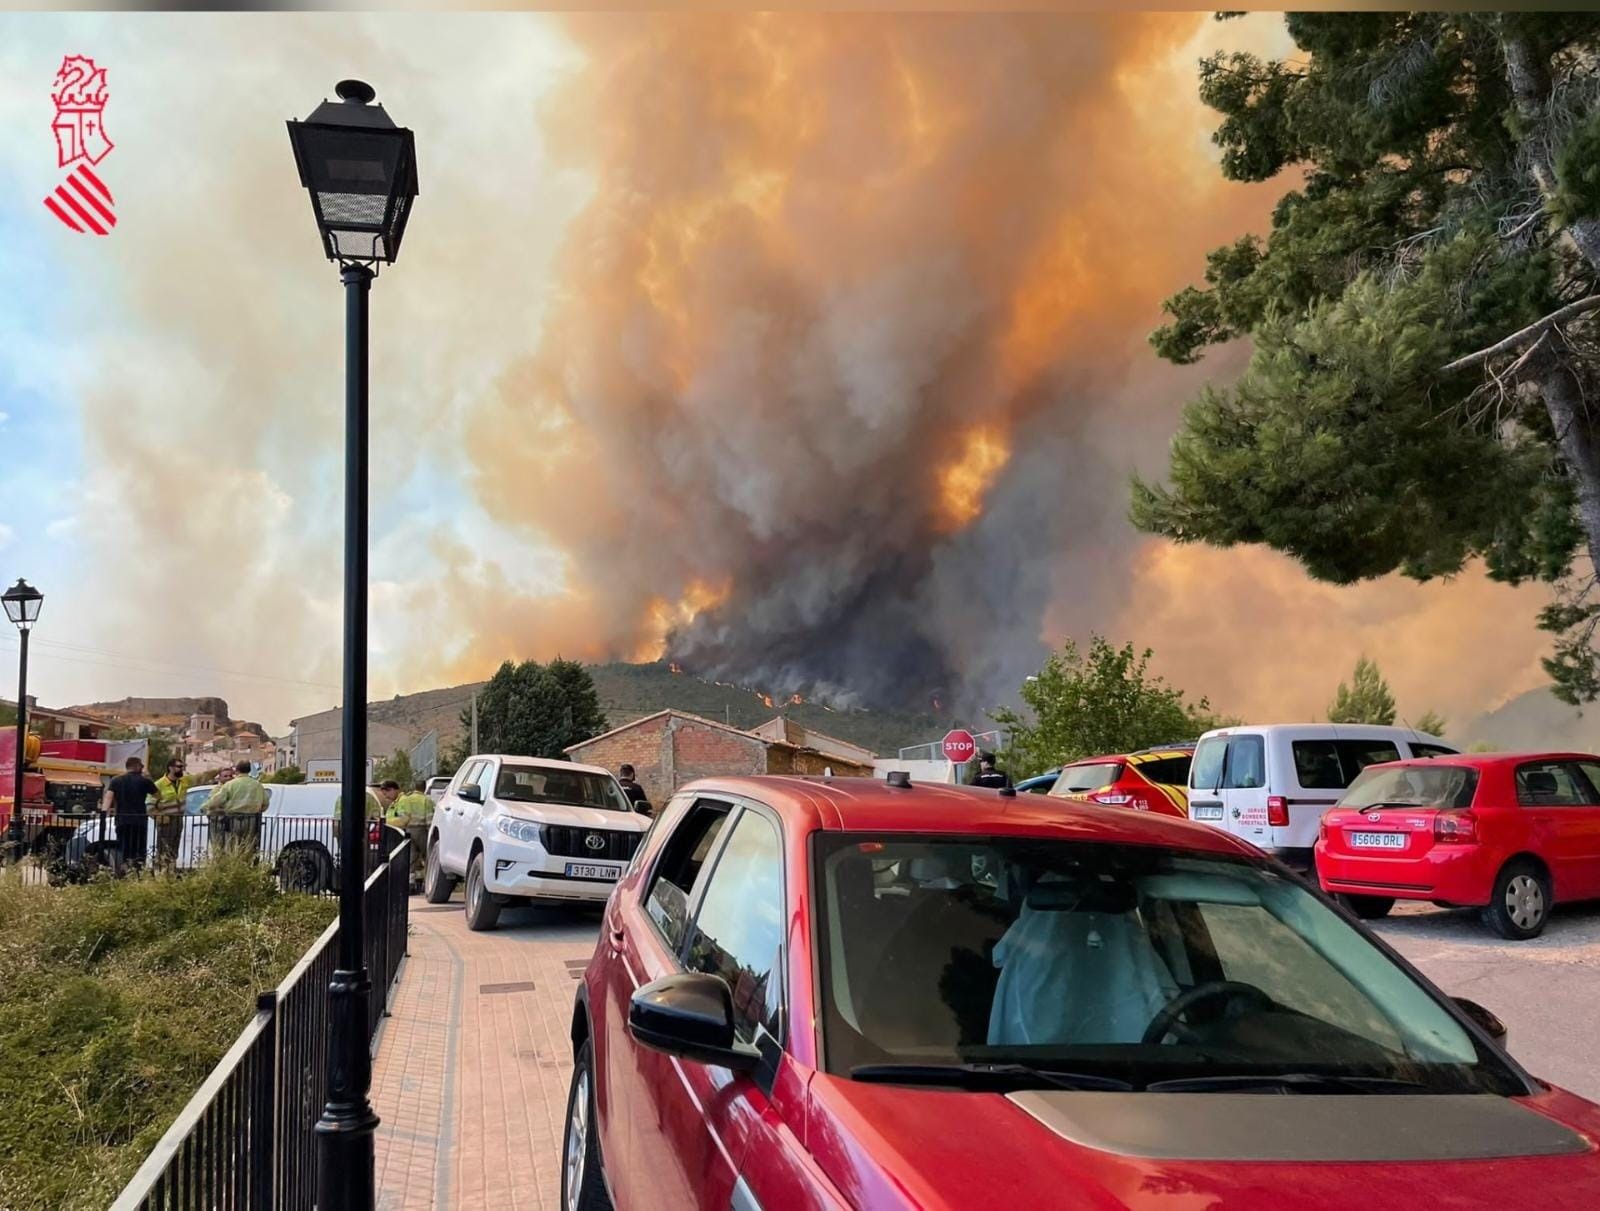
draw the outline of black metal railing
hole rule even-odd
[[[256,1016],[181,1112],[111,1208],[120,1211],[312,1211],[317,1190],[315,1126],[326,1098],[328,1047],[328,988],[338,960],[338,924],[335,920],[276,989],[259,997]],[[366,916],[365,959],[372,983],[369,1038],[383,1015],[405,948],[408,927],[410,842],[402,839],[366,880],[363,892]]]
[[[145,818],[143,839],[124,836],[117,815],[98,811],[62,813],[25,810],[23,848],[0,856],[5,865],[0,875],[33,883],[62,884],[84,882],[100,876],[135,877],[173,869],[179,873],[195,869],[225,846],[248,846],[259,861],[271,869],[285,889],[312,894],[336,893],[339,868],[338,824],[334,817],[266,814],[249,823],[244,834],[202,813],[180,816],[177,829],[164,833],[157,821]],[[399,834],[369,821],[368,874],[377,869]]]

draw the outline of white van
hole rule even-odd
[[[335,888],[339,853],[333,812],[341,789],[336,783],[266,784],[270,802],[263,812],[258,854],[262,862],[272,867],[288,890],[317,893]],[[183,822],[176,864],[179,870],[193,869],[205,861],[210,849],[210,827],[203,807],[215,786],[194,786],[185,794]],[[67,845],[66,860],[75,867],[91,859],[97,864],[112,862],[117,849],[116,816],[102,814],[82,824]],[[147,823],[146,854],[157,854],[156,826],[153,820]]]
[[[1198,742],[1188,778],[1188,818],[1222,828],[1300,870],[1311,870],[1321,816],[1337,802],[1356,775],[1368,765],[1407,758],[1451,755],[1457,752],[1439,738],[1402,727],[1354,724],[1311,723],[1230,727],[1206,732]]]

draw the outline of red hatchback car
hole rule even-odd
[[[1337,805],[1324,816],[1316,851],[1317,874],[1324,890],[1346,897],[1359,916],[1384,915],[1396,899],[1430,900],[1443,906],[1480,906],[1485,924],[1508,939],[1524,940],[1542,932],[1554,902],[1600,898],[1600,756],[1573,753],[1505,754],[1497,753],[1408,761],[1369,766],[1354,780]]]
[[[571,1019],[574,1066],[563,1141],[564,1211],[1044,1208],[1073,1209],[1212,1207],[1298,1211],[1366,1206],[1600,1206],[1600,1107],[1530,1078],[1494,1041],[1496,1023],[1483,1009],[1444,997],[1353,918],[1249,845],[1205,825],[973,788],[895,781],[720,778],[687,786],[664,807],[611,898]]]

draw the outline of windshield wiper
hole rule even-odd
[[[1230,1074],[1173,1079],[1154,1082],[1144,1088],[1149,1092],[1250,1092],[1355,1094],[1425,1092],[1435,1092],[1432,1088],[1418,1082],[1394,1078],[1330,1075],[1305,1072],[1290,1072],[1273,1074]]]
[[[1040,1085],[1076,1091],[1130,1091],[1135,1087],[1127,1082],[1113,1078],[1075,1072],[1059,1071],[1012,1063],[985,1064],[981,1063],[945,1064],[886,1063],[856,1066],[849,1071],[851,1079],[871,1082],[925,1085],[958,1085],[968,1088],[1013,1088]]]

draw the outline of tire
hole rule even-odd
[[[1507,864],[1497,876],[1493,885],[1490,902],[1482,911],[1483,922],[1489,929],[1509,940],[1525,941],[1538,936],[1545,928],[1553,902],[1549,878],[1538,866],[1526,860],[1518,860]]]
[[[1391,897],[1340,894],[1340,900],[1348,910],[1362,920],[1375,920],[1385,918],[1393,908],[1395,900]]]
[[[562,1211],[612,1211],[612,1204],[605,1185],[597,1128],[593,1082],[592,1044],[586,1039],[576,1057],[567,1105],[566,1124],[563,1134],[561,1200]]]
[[[497,925],[501,904],[485,886],[483,869],[484,863],[483,852],[479,851],[472,856],[466,878],[466,920],[469,929],[475,931],[493,930]]]
[[[455,877],[444,872],[440,863],[438,843],[436,838],[428,851],[425,863],[423,892],[425,900],[429,903],[437,905],[446,903],[454,892],[457,881]]]
[[[279,857],[277,873],[280,890],[315,895],[328,891],[332,884],[332,864],[330,856],[317,847],[310,845],[298,845],[285,850]]]

